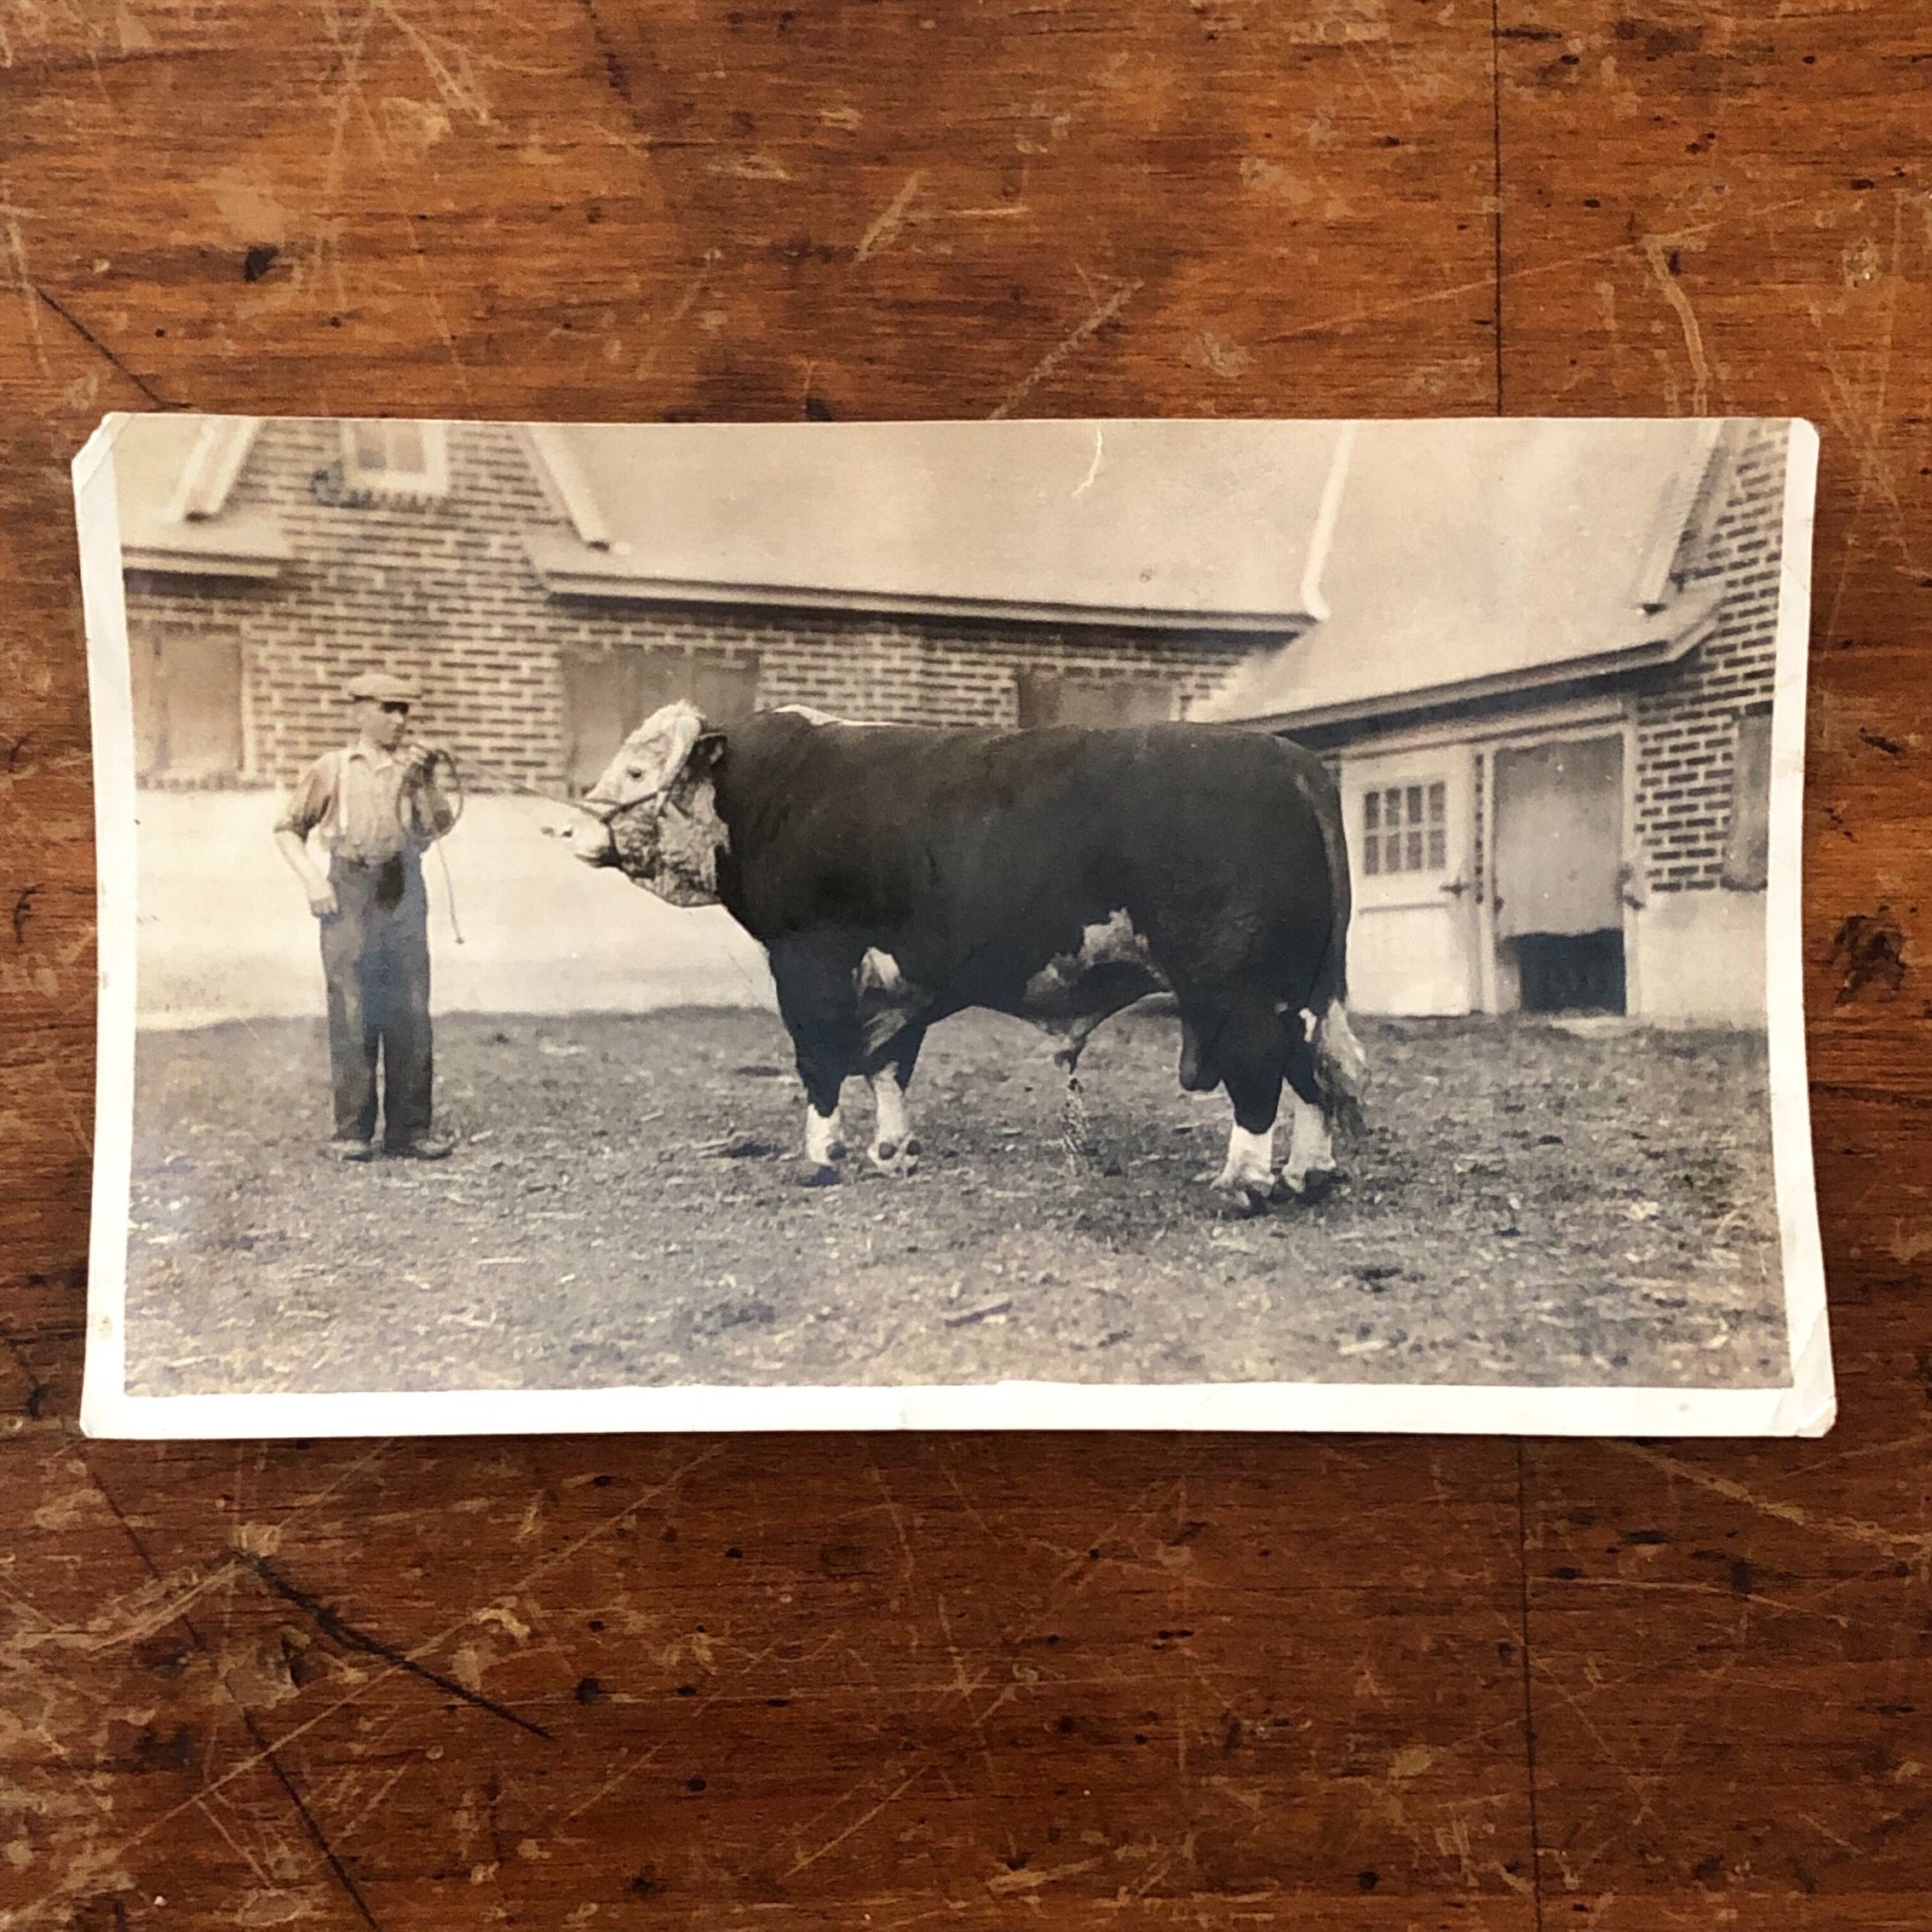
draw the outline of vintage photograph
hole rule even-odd
[[[85,1426],[132,1435],[538,1429],[1036,1425],[1820,1433],[1833,1405],[1805,1099],[1797,919],[1814,432],[1787,420],[1118,421],[595,426],[114,416],[75,462],[95,717],[101,900],[101,1049]]]

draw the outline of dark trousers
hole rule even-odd
[[[320,946],[326,982],[336,1138],[372,1140],[377,1117],[378,1056],[383,1072],[385,1141],[394,1147],[427,1134],[432,1119],[432,1045],[426,897],[419,859],[407,853],[394,860],[369,865],[332,858],[329,875],[340,911],[320,924]]]

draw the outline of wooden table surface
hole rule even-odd
[[[10,0],[0,9],[0,587],[7,642],[0,768],[0,1926],[49,1929],[1265,1924],[1330,1929],[1923,1928],[1932,1921],[1932,1330],[1923,1286],[1932,1119],[1924,957],[1932,579],[1932,19],[1920,0],[1139,0],[1136,4],[635,0]],[[1823,432],[1804,862],[1811,1088],[1843,1418],[1826,1440],[1764,1445],[1068,1436],[464,1441],[150,1447],[78,1435],[94,1029],[90,757],[67,460],[103,411],[140,409],[693,419],[1072,414],[1807,413]]]

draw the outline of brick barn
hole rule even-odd
[[[285,785],[341,733],[340,681],[366,668],[408,671],[424,685],[423,732],[465,758],[473,787],[587,788],[626,731],[660,703],[687,697],[722,722],[756,708],[797,703],[873,721],[1000,724],[1182,717],[1251,653],[1293,638],[1314,619],[1323,504],[1339,436],[1334,427],[1174,423],[572,427],[158,417],[128,418],[115,449],[141,780],[152,786]],[[1218,489],[1211,502],[1190,486],[1206,448]]]
[[[166,789],[283,786],[342,733],[341,681],[367,668],[412,673],[426,689],[421,729],[463,760],[469,789],[583,790],[639,717],[680,696],[724,722],[756,707],[800,703],[868,720],[1005,724],[1216,716],[1291,733],[1330,756],[1344,787],[1355,880],[1352,998],[1364,1011],[1417,1015],[1585,1007],[1687,1021],[1762,1021],[1769,751],[1786,427],[1757,423],[1108,423],[572,427],[150,416],[123,419],[115,448],[141,782]]]
[[[1343,789],[1354,876],[1351,998],[1364,1010],[1415,1015],[1594,1008],[1677,1021],[1763,1023],[1770,753],[1788,433],[1785,423],[1498,423],[1363,424],[1353,440],[1320,584],[1332,617],[1243,669],[1201,710],[1288,733],[1327,755]]]

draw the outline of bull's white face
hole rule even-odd
[[[707,727],[700,713],[687,702],[680,701],[659,709],[629,735],[584,802],[607,819],[616,812],[659,799],[670,791],[690,758],[694,746]]]
[[[602,824],[583,828],[572,837],[572,851],[585,864],[617,866],[633,880],[676,906],[716,904],[717,855],[728,845],[728,834],[717,811],[710,768],[723,743],[693,706],[682,701],[661,708],[630,735],[582,802]]]

